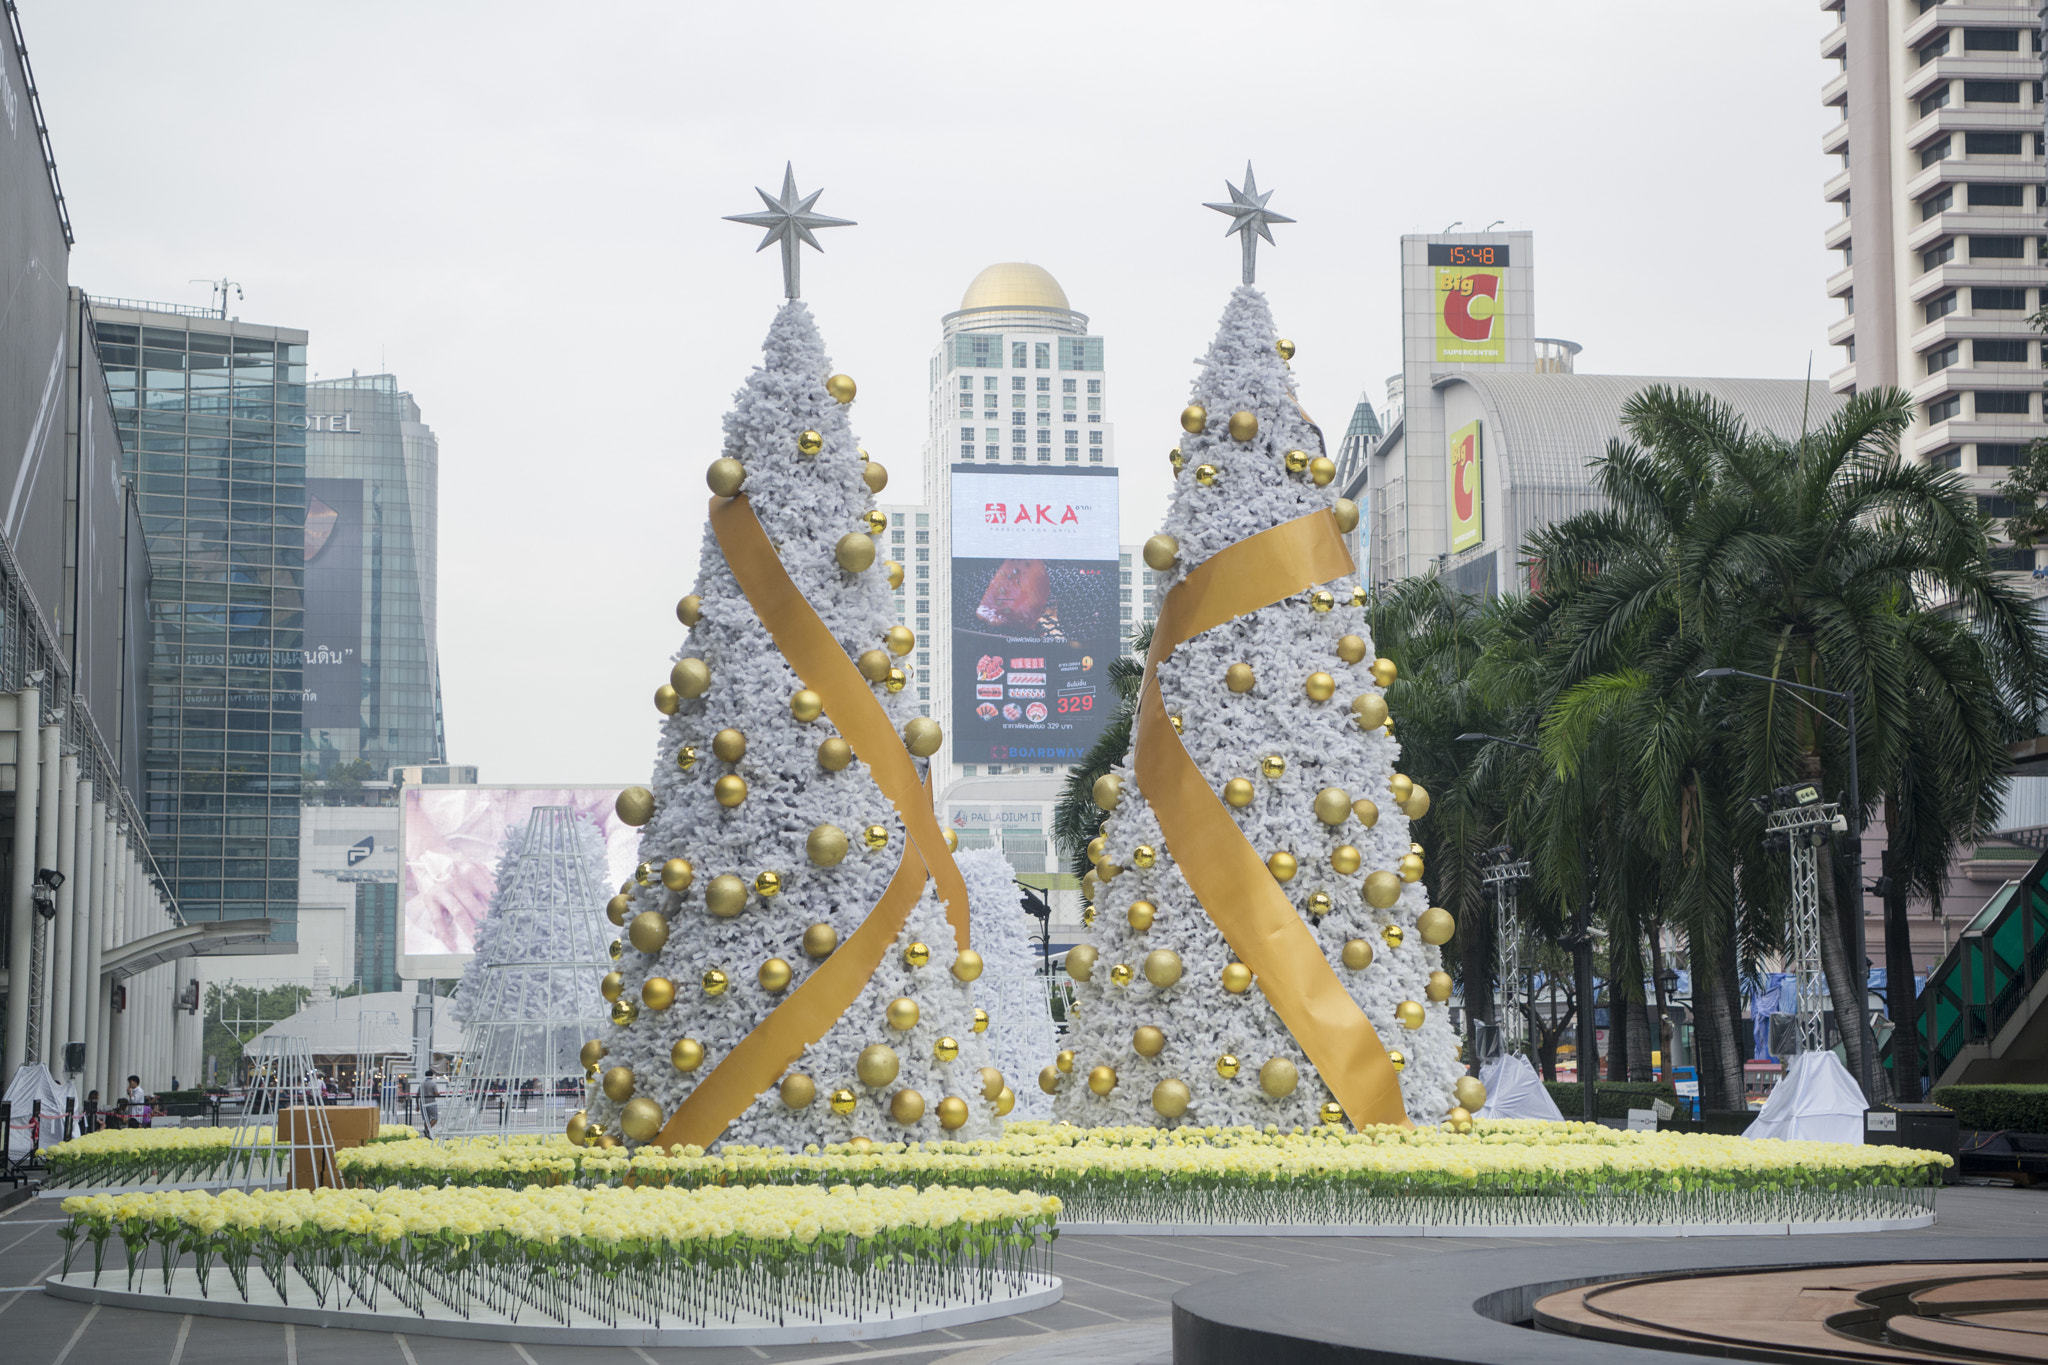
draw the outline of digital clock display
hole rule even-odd
[[[1506,267],[1509,263],[1509,249],[1507,245],[1446,244],[1427,244],[1427,266],[1479,267]]]

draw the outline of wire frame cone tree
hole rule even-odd
[[[985,1036],[995,1066],[1009,1077],[1023,1078],[1034,1074],[1053,1051],[1055,1034],[1040,958],[1030,940],[1012,865],[999,849],[989,848],[960,853],[955,859],[967,887],[972,910],[971,939],[984,960],[984,972],[976,984],[976,999],[993,1020]],[[1050,1119],[1050,1098],[1029,1084],[1014,1092],[1016,1104],[1011,1117],[1019,1120]]]
[[[884,524],[872,501],[887,475],[860,451],[847,421],[855,383],[833,372],[807,307],[794,300],[777,312],[757,367],[726,417],[723,456],[708,471],[713,497],[697,587],[677,605],[689,635],[654,703],[664,715],[651,785],[621,795],[620,816],[642,828],[640,872],[607,907],[625,933],[623,955],[604,982],[612,1025],[589,1040],[582,1058],[598,1069],[585,1112],[568,1130],[581,1141],[798,1146],[865,1138],[886,1142],[989,1136],[1013,1097],[990,1062],[970,985],[983,965],[968,945],[968,897],[917,762],[938,750],[939,726],[916,713],[906,686],[914,635],[895,620],[891,591],[902,569],[879,558],[875,539]]]
[[[607,1010],[598,982],[610,965],[604,948],[600,917],[606,897],[608,872],[603,841],[596,827],[565,806],[536,807],[523,831],[507,834],[491,908],[478,933],[475,959],[460,983],[453,1009],[465,1029],[467,1053],[461,1073],[447,1084],[453,1101],[447,1127],[457,1133],[559,1127],[581,1098],[581,1046],[604,1022]]]
[[[1067,954],[1080,1014],[1067,1048],[1039,1076],[1059,1118],[1081,1124],[1260,1124],[1465,1122],[1484,1094],[1459,1065],[1439,947],[1455,928],[1447,912],[1430,907],[1408,821],[1427,811],[1429,794],[1400,773],[1383,694],[1395,667],[1374,655],[1353,565],[1342,540],[1358,513],[1329,488],[1336,470],[1293,392],[1286,357],[1263,295],[1249,284],[1234,291],[1185,411],[1170,515],[1144,554],[1167,590],[1146,667],[1132,755],[1094,787],[1108,820],[1091,848],[1099,940]]]

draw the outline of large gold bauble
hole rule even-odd
[[[902,564],[893,560],[886,561],[884,566],[890,588],[894,590],[901,590],[904,580],[904,569]]]
[[[1431,797],[1427,790],[1419,784],[1412,784],[1409,797],[1401,803],[1402,811],[1412,820],[1417,820],[1426,815],[1431,805]]]
[[[594,1066],[608,1054],[608,1048],[602,1040],[592,1039],[585,1042],[579,1052],[579,1063],[586,1067]]]
[[[569,1120],[564,1133],[573,1146],[583,1146],[586,1140],[588,1126],[585,1112],[579,1109]]]
[[[897,1053],[887,1045],[873,1044],[863,1049],[856,1059],[856,1073],[861,1083],[872,1088],[880,1088],[892,1082],[899,1073],[900,1063]]]
[[[1355,664],[1363,660],[1367,647],[1366,641],[1356,634],[1345,634],[1338,642],[1335,652],[1342,661],[1348,664]],[[1353,710],[1358,711],[1358,701],[1354,699]]]
[[[1306,905],[1308,912],[1314,917],[1318,919],[1331,912],[1334,907],[1332,899],[1327,892],[1318,891],[1311,894]]]
[[[676,994],[675,987],[671,981],[662,977],[650,977],[643,984],[641,991],[642,1002],[649,1008],[658,1012],[667,1010],[674,1004]]]
[[[677,1039],[671,1050],[671,1064],[676,1071],[687,1074],[696,1071],[702,1064],[705,1059],[705,1050],[700,1042],[691,1038]]]
[[[1091,866],[1102,858],[1106,849],[1106,836],[1097,834],[1086,847],[1088,861]]]
[[[990,1017],[985,1009],[977,1008],[973,1015],[972,1031],[978,1034],[986,1032],[990,1022]]]
[[[1179,1118],[1184,1114],[1191,1100],[1191,1092],[1185,1083],[1175,1078],[1168,1078],[1157,1083],[1152,1092],[1151,1103],[1157,1113],[1168,1119]]]
[[[998,1117],[1006,1116],[1014,1109],[1016,1097],[1009,1085],[1003,1085],[995,1099],[995,1112]]]
[[[1414,882],[1420,880],[1424,872],[1424,861],[1419,855],[1407,854],[1402,857],[1399,864],[1399,873],[1403,882]]]
[[[1292,449],[1285,452],[1284,461],[1285,467],[1289,473],[1300,473],[1308,467],[1310,458],[1305,451],[1298,449]]]
[[[1283,883],[1292,880],[1298,870],[1298,864],[1293,854],[1283,850],[1272,853],[1266,860],[1268,870],[1275,880]]]
[[[1127,911],[1127,922],[1134,931],[1141,932],[1148,931],[1153,925],[1156,914],[1156,907],[1152,902],[1141,899],[1131,903]]]
[[[747,749],[747,740],[743,731],[728,727],[717,732],[713,737],[712,746],[714,756],[724,762],[737,763],[745,756]]]
[[[1224,787],[1224,796],[1225,802],[1234,808],[1242,809],[1250,805],[1255,795],[1255,788],[1249,780],[1240,778],[1230,780]]]
[[[839,539],[835,547],[835,558],[840,568],[847,573],[860,573],[872,566],[876,557],[876,547],[872,538],[864,532],[850,532]]]
[[[651,1098],[638,1097],[625,1104],[620,1112],[620,1127],[626,1136],[638,1142],[646,1142],[654,1138],[660,1131],[665,1116],[659,1104]]]
[[[849,404],[854,400],[857,390],[855,382],[851,377],[842,373],[833,375],[827,379],[825,386],[828,395],[841,404]]]
[[[924,1116],[925,1102],[919,1091],[904,1089],[896,1092],[890,1099],[890,1117],[901,1125],[908,1126],[916,1123]]]
[[[1196,467],[1195,477],[1198,484],[1205,487],[1214,485],[1219,475],[1218,467],[1213,464],[1204,462]]]
[[[1043,1093],[1050,1095],[1057,1093],[1059,1084],[1060,1072],[1056,1067],[1048,1065],[1039,1072],[1038,1081],[1039,1087]]]
[[[902,692],[907,683],[907,673],[899,668],[891,667],[884,677],[883,682],[884,689],[891,694],[896,694]]]
[[[1157,858],[1157,851],[1150,844],[1139,844],[1134,847],[1132,855],[1132,864],[1141,869],[1148,869],[1155,865]]]
[[[660,714],[672,716],[679,712],[681,701],[680,695],[672,685],[666,683],[658,686],[654,694],[654,704]]]
[[[764,898],[771,898],[779,894],[782,889],[782,879],[779,873],[769,870],[764,870],[755,877],[754,886],[755,892]]]
[[[1243,694],[1252,690],[1256,681],[1255,671],[1248,663],[1238,662],[1231,665],[1226,669],[1225,683],[1229,691],[1236,694]]]
[[[1478,1078],[1470,1075],[1458,1078],[1454,1085],[1454,1096],[1458,1105],[1473,1113],[1484,1107],[1487,1096],[1486,1086]]]
[[[676,614],[680,622],[687,627],[695,627],[701,614],[703,602],[701,596],[690,593],[679,600],[676,609]]]
[[[935,1060],[942,1063],[948,1063],[958,1059],[960,1048],[958,1041],[950,1036],[942,1036],[934,1042],[933,1053]]]
[[[889,476],[885,466],[878,462],[868,461],[862,467],[862,479],[871,494],[879,494],[887,487]]]
[[[623,989],[623,976],[621,972],[613,971],[608,973],[601,979],[600,990],[602,997],[609,1002],[616,1002],[621,996]]]
[[[1208,418],[1204,406],[1191,404],[1185,408],[1180,416],[1180,422],[1184,431],[1193,434],[1200,434],[1204,429]]]
[[[787,961],[779,957],[773,957],[764,962],[757,971],[757,981],[763,989],[772,994],[778,994],[788,987],[793,977],[793,969]]]
[[[744,802],[748,794],[748,788],[744,780],[736,774],[725,774],[714,783],[714,797],[722,807],[733,808]]]
[[[1341,533],[1347,534],[1356,529],[1360,519],[1359,507],[1353,500],[1345,498],[1337,498],[1332,509]]]
[[[897,625],[890,628],[885,637],[885,645],[889,652],[898,656],[906,655],[914,648],[916,641],[915,633],[903,625]]]
[[[1395,1015],[1398,1022],[1404,1027],[1410,1030],[1421,1029],[1426,1017],[1424,1007],[1421,1003],[1413,1000],[1404,1000],[1396,1008]]]
[[[1263,775],[1269,779],[1276,780],[1285,774],[1287,765],[1285,758],[1277,754],[1268,754],[1260,761],[1260,769]]]
[[[1395,924],[1391,924],[1384,927],[1381,932],[1381,937],[1389,948],[1400,948],[1405,940],[1405,932],[1402,926]]]
[[[1163,1031],[1152,1024],[1138,1027],[1134,1032],[1132,1044],[1135,1051],[1141,1056],[1150,1058],[1159,1055],[1166,1043],[1166,1037]]]
[[[633,901],[631,896],[623,893],[614,896],[607,902],[606,913],[607,919],[616,926],[624,927],[625,915],[631,908]]]
[[[679,748],[676,761],[679,769],[686,772],[691,771],[694,767],[698,759],[698,751],[695,745],[684,745]]]
[[[870,851],[879,851],[886,847],[889,841],[889,833],[886,827],[878,824],[867,827],[863,832],[863,842]]]
[[[878,510],[871,510],[863,516],[863,522],[872,536],[880,537],[888,525],[888,518],[886,514]]]
[[[1118,1077],[1114,1069],[1106,1065],[1093,1067],[1088,1075],[1087,1082],[1090,1091],[1100,1096],[1106,1096],[1116,1087]]]
[[[645,825],[652,816],[655,806],[654,796],[647,787],[633,786],[622,791],[615,802],[615,811],[623,823],[636,827]]]
[[[794,1074],[784,1079],[780,1087],[780,1099],[786,1107],[793,1110],[806,1108],[815,1100],[817,1093],[816,1083],[809,1075]]]
[[[671,891],[684,892],[692,885],[694,878],[694,866],[686,859],[679,856],[665,860],[660,871],[660,878],[664,886]]]
[[[1446,1003],[1450,998],[1453,987],[1452,979],[1449,974],[1440,970],[1430,972],[1425,989],[1425,998],[1432,1003]]]
[[[1357,718],[1360,728],[1369,731],[1376,730],[1388,722],[1389,709],[1383,697],[1378,694],[1367,692],[1355,696],[1350,706]]]
[[[1115,774],[1105,773],[1097,778],[1091,788],[1091,797],[1095,805],[1106,812],[1116,809],[1121,793],[1121,781]]]
[[[1446,910],[1441,907],[1431,907],[1418,916],[1416,923],[1417,931],[1425,943],[1434,946],[1439,946],[1449,941],[1456,931],[1456,919]]]
[[[637,1003],[629,999],[619,999],[612,1004],[610,1015],[611,1021],[617,1026],[624,1027],[629,1026],[638,1019],[639,1007]]]
[[[1054,1066],[1061,1073],[1071,1073],[1074,1067],[1076,1055],[1073,1050],[1063,1050],[1056,1054]]]
[[[829,956],[838,947],[838,936],[836,930],[829,924],[818,922],[806,929],[802,939],[802,948],[805,954],[814,959],[822,959]]]
[[[1225,1079],[1233,1079],[1240,1073],[1241,1063],[1237,1055],[1225,1053],[1218,1058],[1215,1068],[1219,1076]]]
[[[646,954],[658,953],[669,939],[670,927],[666,918],[657,911],[649,910],[636,915],[628,927],[628,938],[635,949]]]
[[[1260,1068],[1259,1079],[1261,1089],[1267,1094],[1275,1098],[1283,1098],[1293,1093],[1299,1082],[1299,1072],[1294,1063],[1284,1058],[1272,1058]]]
[[[726,456],[715,461],[707,469],[707,484],[714,494],[721,497],[732,497],[740,491],[745,482],[746,470],[742,462]]]
[[[1147,954],[1142,968],[1147,979],[1155,988],[1166,989],[1177,983],[1182,976],[1183,964],[1178,954],[1174,950],[1161,948]]]
[[[1403,883],[1398,873],[1381,870],[1367,874],[1363,888],[1363,896],[1366,902],[1375,909],[1389,909],[1399,900]]]
[[[1253,981],[1253,972],[1242,962],[1230,962],[1223,968],[1220,978],[1223,989],[1229,994],[1241,995],[1249,989]]]
[[[1315,486],[1321,487],[1329,485],[1335,478],[1337,471],[1336,463],[1326,456],[1320,456],[1309,463],[1309,477]]]
[[[930,947],[921,941],[913,941],[905,946],[901,957],[905,964],[914,968],[920,968],[928,964],[930,957]]]
[[[972,982],[981,976],[985,968],[985,963],[981,954],[971,949],[962,949],[957,954],[950,973],[958,980],[965,982]]]
[[[1097,950],[1091,945],[1078,945],[1068,951],[1065,961],[1067,974],[1076,981],[1089,981],[1097,959]]]
[[[1111,970],[1110,977],[1112,984],[1121,987],[1127,986],[1136,978],[1133,970],[1126,964],[1118,963]]]
[[[1106,884],[1114,879],[1120,873],[1121,869],[1111,858],[1106,855],[1096,861],[1094,868],[1095,875],[1100,882]]]
[[[1319,703],[1328,701],[1334,694],[1336,685],[1334,679],[1329,673],[1320,671],[1309,674],[1304,684],[1304,693],[1311,700]]]
[[[701,980],[701,988],[706,995],[716,997],[725,993],[730,983],[727,975],[723,970],[714,968],[703,973]]]
[[[886,1007],[886,1019],[889,1026],[899,1032],[909,1030],[917,1024],[920,1016],[919,1008],[915,1002],[907,997],[897,997]]]
[[[635,1077],[632,1068],[624,1066],[615,1066],[605,1072],[601,1084],[603,1094],[609,1099],[617,1103],[622,1103],[631,1098],[635,1092]]]
[[[1232,414],[1228,424],[1228,434],[1233,441],[1248,442],[1256,438],[1259,428],[1257,416],[1248,410],[1240,410]]]
[[[1471,1113],[1464,1106],[1454,1106],[1445,1114],[1444,1125],[1457,1133],[1467,1133],[1473,1130],[1473,1121]]]
[[[842,1117],[851,1115],[857,1107],[858,1098],[855,1092],[849,1088],[842,1087],[834,1090],[829,1097],[828,1104],[833,1113]]]
[[[1379,815],[1377,804],[1368,799],[1362,798],[1353,802],[1352,813],[1366,829],[1374,828]]]
[[[730,919],[740,914],[746,906],[747,892],[745,883],[738,875],[726,874],[715,878],[706,886],[705,901],[707,910],[716,917]]]
[[[710,683],[710,672],[707,664],[700,658],[692,656],[680,659],[671,668],[671,684],[683,698],[692,699],[702,695],[708,690]]]
[[[1374,951],[1370,942],[1363,939],[1351,939],[1344,944],[1341,953],[1341,960],[1346,968],[1355,971],[1362,971],[1370,966],[1374,957]]]
[[[800,455],[807,458],[815,456],[822,452],[824,444],[822,435],[814,430],[805,430],[799,434],[797,441],[797,450]]]
[[[1375,682],[1382,688],[1390,686],[1398,676],[1398,668],[1391,659],[1380,657],[1375,659],[1371,669]]]
[[[929,757],[938,752],[944,739],[942,729],[936,721],[924,716],[917,716],[906,723],[903,730],[906,746],[914,757]]]
[[[828,771],[842,771],[852,762],[853,754],[850,744],[843,738],[835,736],[821,742],[817,750],[817,758],[821,767]]]
[[[1331,851],[1330,860],[1332,869],[1341,875],[1350,875],[1358,870],[1362,862],[1362,857],[1358,849],[1346,843]]]
[[[1319,791],[1314,802],[1315,813],[1320,821],[1326,825],[1335,826],[1345,823],[1352,814],[1352,799],[1345,789],[1332,786]]]
[[[791,715],[800,723],[807,724],[815,722],[823,713],[823,701],[818,693],[809,689],[801,689],[792,695],[790,702]]]
[[[891,666],[890,657],[884,649],[877,648],[864,651],[856,658],[856,666],[864,678],[871,682],[879,683],[885,679]]]
[[[954,1131],[965,1125],[970,1117],[969,1105],[962,1099],[953,1095],[940,1100],[936,1110],[937,1117],[943,1130]]]
[[[806,849],[807,857],[814,866],[829,867],[838,865],[845,857],[849,849],[849,841],[844,831],[832,824],[821,824],[814,827],[807,836]]]
[[[1007,1088],[1005,1077],[999,1069],[992,1067],[982,1067],[979,1072],[982,1085],[983,1098],[995,1102],[1003,1090]]]
[[[1335,595],[1327,590],[1319,590],[1311,594],[1309,602],[1312,610],[1317,613],[1326,613],[1332,610],[1336,603]]]
[[[1144,545],[1142,556],[1147,567],[1155,571],[1164,572],[1171,569],[1177,561],[1179,554],[1179,544],[1176,537],[1162,533],[1148,538]]]

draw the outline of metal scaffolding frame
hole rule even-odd
[[[1824,1015],[1826,990],[1821,958],[1821,926],[1818,849],[1825,843],[1840,809],[1835,803],[1821,803],[1770,811],[1766,818],[1766,848],[1783,839],[1789,848],[1791,901],[1789,964],[1795,979],[1797,1002],[1795,1037],[1797,1052],[1821,1051],[1826,1048]]]
[[[1528,1000],[1524,991],[1521,961],[1521,927],[1517,911],[1519,885],[1530,877],[1530,862],[1503,860],[1481,868],[1481,885],[1493,887],[1495,899],[1496,969],[1500,1007],[1497,1020],[1503,1053],[1528,1052]]]

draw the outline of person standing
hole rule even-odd
[[[430,1068],[426,1073],[422,1084],[421,1093],[422,1109],[424,1117],[425,1136],[432,1139],[434,1126],[438,1121],[438,1100],[440,1096],[440,1088],[434,1071]]]

